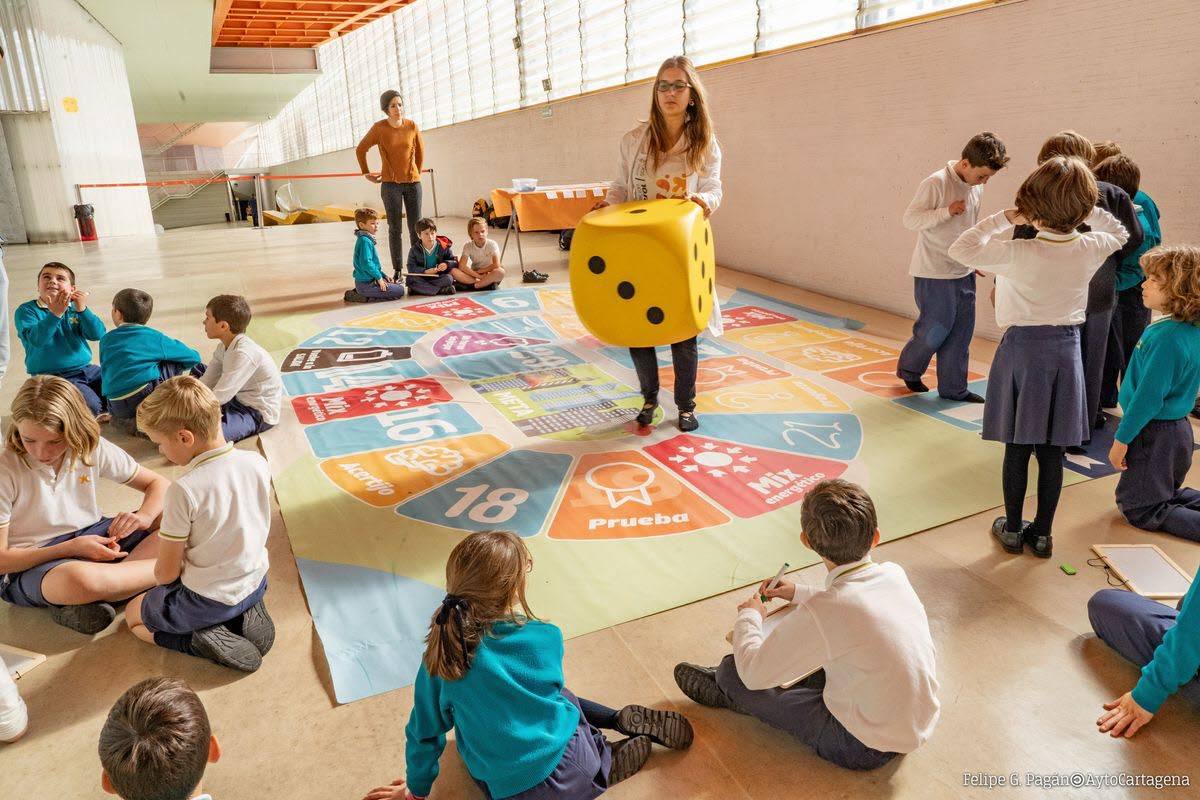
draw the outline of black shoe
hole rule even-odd
[[[346,290],[344,294],[344,302],[349,303],[364,303],[368,302],[368,298],[365,297],[358,293],[356,289]]]
[[[1093,429],[1097,430],[1105,428],[1107,421],[1107,417],[1103,412],[1099,412],[1093,424]]]
[[[547,281],[549,277],[549,275],[533,269],[524,271],[523,276],[523,283],[543,283]]]
[[[1087,455],[1086,445],[1091,442],[1086,442],[1082,445],[1076,446],[1069,446],[1065,448],[1065,453],[1075,455]]]
[[[698,420],[693,412],[680,412],[678,419],[678,427],[680,431],[687,432],[693,431],[699,428],[699,424]]]
[[[1022,536],[1024,543],[1029,545],[1034,555],[1041,558],[1051,558],[1053,547],[1052,535],[1048,534],[1040,534],[1031,530],[1029,525],[1023,526]]]
[[[734,708],[727,696],[716,683],[716,668],[704,667],[684,662],[680,662],[674,669],[674,678],[677,685],[686,696],[699,704],[716,708]]]
[[[444,287],[437,292],[437,295],[454,295],[456,292],[455,288],[452,284],[448,286]]]
[[[500,288],[501,282],[496,282],[489,285],[484,290],[496,290]]]
[[[248,639],[233,633],[226,625],[222,624],[193,632],[191,640],[191,649],[197,655],[224,666],[247,673],[255,672],[262,665],[262,655]]]
[[[242,614],[242,637],[249,641],[262,656],[266,655],[273,645],[276,633],[274,624],[263,602],[260,602]]]
[[[95,602],[86,604],[59,606],[53,606],[50,610],[51,618],[60,625],[86,635],[93,635],[99,633],[109,627],[116,617],[116,611],[111,604],[104,602]]]
[[[914,381],[904,380],[904,384],[911,392],[918,393],[925,393],[929,391],[929,387],[919,380]]]
[[[615,785],[637,773],[645,764],[650,754],[652,744],[650,738],[646,736],[637,736],[614,743],[611,747],[612,754],[608,780],[608,787]]]
[[[646,402],[636,418],[636,422],[642,427],[646,427],[652,424],[655,412],[658,407],[658,403],[652,403]]]
[[[1013,532],[1006,530],[1007,519],[1004,515],[994,520],[991,530],[992,535],[999,541],[1006,552],[1018,555],[1023,553],[1024,531],[1029,523],[1023,521],[1021,531]]]
[[[627,705],[617,713],[616,729],[627,736],[648,736],[653,742],[672,749],[687,749],[693,741],[694,735],[691,723],[679,712],[654,709],[639,705]]]
[[[982,404],[985,402],[985,398],[973,392],[968,392],[966,396],[961,399],[960,402]]]

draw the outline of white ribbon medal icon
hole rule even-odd
[[[649,506],[653,503],[646,488],[653,483],[655,476],[653,471],[642,465],[629,462],[611,462],[591,468],[584,476],[586,483],[604,494],[611,508],[616,509],[627,502],[634,502]],[[632,482],[642,478],[641,482],[630,486],[612,486],[597,480],[597,473],[610,470],[613,478],[625,477]],[[625,469],[635,472],[634,476],[629,476]]]

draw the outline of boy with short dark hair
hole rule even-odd
[[[675,680],[686,696],[701,704],[744,712],[790,733],[827,760],[850,769],[874,769],[920,746],[931,734],[939,716],[934,648],[924,608],[899,564],[873,562],[868,553],[880,540],[873,501],[861,487],[840,479],[818,482],[806,496],[801,506],[802,543],[820,554],[830,572],[821,588],[782,580],[771,590],[767,580],[740,607],[732,635],[733,652],[714,669],[681,662],[675,669]],[[765,610],[759,594],[789,602],[771,631],[763,633]]]
[[[153,311],[153,301],[149,293],[136,289],[128,288],[120,291],[113,298],[111,317],[116,327],[101,338],[99,347],[103,390],[115,423],[131,433],[137,428],[133,423],[138,406],[164,380],[192,369],[202,363],[199,352],[147,325]]]
[[[918,311],[911,338],[902,351],[896,373],[911,392],[929,392],[922,378],[935,354],[937,358],[938,394],[949,400],[981,403],[984,399],[967,388],[969,349],[975,322],[975,272],[970,266],[961,264],[948,256],[948,249],[961,233],[977,224],[983,185],[1009,161],[1004,144],[991,132],[983,132],[972,137],[963,149],[959,160],[951,162],[922,181],[902,220],[906,228],[918,232],[918,241],[910,263]]]
[[[208,339],[217,339],[219,343],[200,380],[213,391],[221,405],[222,429],[226,440],[236,442],[269,429],[279,422],[282,400],[282,382],[278,370],[269,353],[245,334],[251,319],[251,311],[244,297],[233,295],[220,295],[210,300],[206,307],[204,329]]]
[[[210,796],[201,792],[200,785],[207,764],[215,763],[221,758],[221,748],[211,729],[207,714],[199,698],[183,681],[174,678],[157,677],[144,680],[130,688],[112,707],[101,731],[98,750],[102,767],[101,784],[104,791],[127,800],[211,800]]]
[[[453,279],[449,271],[458,267],[458,262],[450,247],[438,241],[436,223],[431,218],[422,218],[416,224],[416,231],[420,240],[414,244],[409,253],[406,269],[407,273],[406,282],[410,294],[429,296],[455,294]]]
[[[384,276],[378,256],[375,237],[379,222],[378,212],[371,208],[360,208],[355,211],[356,228],[355,233],[356,240],[353,256],[353,279],[356,287],[345,292],[344,301],[356,303],[392,300],[402,298],[405,293],[404,286],[397,282],[388,282]]]
[[[38,276],[38,297],[19,306],[15,313],[15,327],[25,350],[25,367],[30,376],[49,374],[64,378],[79,390],[92,414],[102,421],[107,421],[108,415],[102,392],[101,367],[91,363],[92,353],[89,341],[99,341],[105,334],[104,322],[86,306],[90,294],[76,286],[76,278],[72,269],[60,262],[48,262],[40,270]]]

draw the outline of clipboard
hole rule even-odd
[[[1193,578],[1155,544],[1093,544],[1092,549],[1112,574],[1129,590],[1151,599],[1160,600],[1180,600],[1190,588]]]
[[[8,670],[13,679],[18,679],[40,664],[46,661],[46,655],[29,651],[9,645],[0,643],[0,660]]]
[[[769,610],[763,620],[762,628],[764,639],[768,636],[799,607],[792,603],[786,603]],[[822,667],[800,676],[781,685],[780,688],[786,689],[804,680],[822,668]],[[732,645],[733,630],[729,630],[725,637],[727,642]]]

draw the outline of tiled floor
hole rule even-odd
[[[1200,546],[1137,531],[1124,524],[1112,503],[1114,477],[1065,489],[1057,523],[1055,559],[1011,558],[995,548],[986,533],[993,511],[883,546],[876,557],[902,563],[927,607],[938,651],[942,721],[927,746],[875,773],[853,774],[831,767],[778,732],[735,714],[696,707],[684,699],[671,679],[675,661],[716,662],[725,652],[724,638],[741,592],[719,596],[567,642],[567,682],[579,694],[611,704],[673,705],[688,714],[697,728],[696,744],[686,753],[655,752],[645,771],[612,791],[612,798],[753,798],[1184,797],[1187,789],[984,789],[964,786],[964,773],[1081,773],[1189,774],[1199,725],[1195,712],[1178,700],[1169,701],[1149,728],[1132,741],[1113,741],[1094,732],[1100,705],[1132,687],[1137,673],[1090,636],[1084,604],[1105,582],[1102,573],[1085,566],[1092,542],[1156,542],[1189,571],[1200,565]],[[275,512],[271,541],[270,607],[280,634],[261,671],[247,677],[138,642],[119,624],[92,641],[53,625],[42,612],[0,608],[0,641],[48,653],[49,661],[19,682],[32,714],[29,734],[18,744],[0,748],[0,798],[100,797],[96,737],[109,706],[130,684],[150,675],[184,676],[202,695],[226,755],[209,770],[205,788],[217,798],[354,798],[403,774],[403,729],[412,694],[407,689],[341,707],[334,706],[320,646],[312,629],[282,519]],[[257,313],[328,309],[339,305],[353,241],[349,224],[265,229],[179,231],[154,239],[107,240],[97,245],[10,247],[5,256],[14,305],[34,295],[36,270],[46,260],[62,260],[74,267],[99,312],[118,289],[133,286],[149,291],[158,303],[152,324],[209,354],[200,324],[206,299],[221,292],[245,293]],[[903,339],[910,324],[900,318],[726,271],[721,280],[866,321],[872,333]],[[434,798],[478,798],[451,744]],[[550,235],[525,237],[527,261],[562,279],[566,261]],[[148,467],[175,474],[148,444],[115,437]],[[24,374],[15,342],[15,363],[0,389],[0,406],[6,409]],[[104,487],[105,507],[119,510],[131,501],[127,489]],[[461,242],[463,220],[442,219],[442,230]],[[995,346],[977,340],[972,355],[986,362]],[[823,567],[801,572],[801,580],[820,581]],[[1064,560],[1080,569],[1072,578],[1057,569]],[[912,453],[915,469],[935,454]]]

